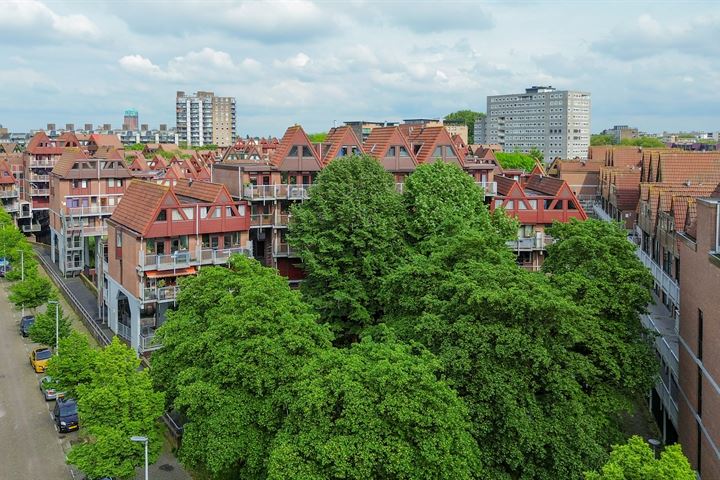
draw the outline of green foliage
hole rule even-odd
[[[0,207],[0,250],[0,256],[9,260],[13,269],[5,275],[6,279],[12,281],[20,280],[22,276],[22,268],[24,263],[25,276],[36,274],[38,265],[35,259],[33,250],[30,244],[22,233],[14,224],[9,214]],[[21,256],[25,258],[21,262]]]
[[[288,419],[275,441],[269,461],[269,479],[306,479],[321,480],[330,478],[357,479],[386,478],[409,479],[467,479],[480,474],[477,447],[470,433],[465,407],[454,391],[436,377],[441,365],[427,352],[412,352],[409,347],[392,343],[376,343],[366,340],[345,350],[329,349],[306,364],[302,370],[300,379],[294,387],[295,399],[289,406]]]
[[[42,277],[36,274],[30,275],[26,272],[25,280],[14,284],[10,288],[10,294],[8,298],[15,306],[19,311],[22,307],[33,309],[47,302],[53,293],[52,283],[46,277]]]
[[[651,447],[640,437],[633,435],[625,445],[614,445],[608,461],[599,472],[585,472],[585,480],[694,480],[696,476],[682,450],[679,444],[672,445],[665,448],[657,460]]]
[[[317,133],[312,133],[308,134],[308,137],[311,142],[316,143],[320,143],[325,141],[328,135],[326,132],[321,132]]]
[[[663,148],[667,146],[660,139],[652,137],[639,137],[641,138],[629,139],[623,139],[620,143],[620,145],[637,146],[647,148]]]
[[[330,347],[332,337],[327,327],[317,324],[317,316],[273,269],[262,267],[257,261],[234,255],[228,268],[203,268],[199,274],[182,282],[176,311],[168,312],[168,318],[157,334],[164,347],[152,356],[152,373],[155,386],[167,392],[167,402],[187,415],[179,457],[185,465],[216,478],[265,478],[270,446],[286,415],[287,406],[291,401],[290,389],[304,364],[320,351]]]
[[[592,134],[590,140],[590,146],[598,146],[613,145],[616,143],[614,135],[610,134]]]
[[[529,173],[535,167],[536,163],[535,159],[530,155],[519,152],[495,152],[496,158],[502,167],[506,169],[521,169]]]
[[[374,324],[382,314],[378,296],[382,277],[401,261],[405,249],[402,235],[403,209],[400,195],[395,191],[393,179],[374,158],[367,156],[349,156],[334,160],[320,172],[312,188],[309,200],[293,206],[288,241],[299,251],[307,276],[301,287],[308,300],[335,331],[344,333],[341,341],[351,340],[365,326]]]
[[[135,144],[129,145],[125,145],[124,148],[125,151],[143,151],[147,145],[139,143]]]
[[[528,155],[539,162],[542,163],[544,159],[544,153],[537,148],[536,147],[532,147],[529,152]]]
[[[9,225],[13,225],[13,221],[12,217],[8,212],[3,209],[0,209],[0,227],[4,227]]]
[[[140,362],[135,352],[115,337],[111,343],[97,354],[91,381],[77,385],[79,419],[87,433],[85,440],[70,450],[67,461],[76,466],[87,475],[93,478],[109,476],[125,479],[134,478],[135,468],[144,462],[144,444],[131,441],[130,436],[137,435],[148,437],[149,461],[153,464],[159,455],[162,444],[159,419],[163,412],[164,394],[154,391],[148,372],[139,370]]]
[[[464,123],[468,128],[468,144],[474,144],[474,129],[475,121],[485,117],[485,113],[470,111],[472,110],[461,110],[449,114],[444,117],[444,122]]]
[[[36,315],[35,321],[29,330],[29,334],[32,341],[44,345],[55,346],[56,338],[56,316],[55,305],[48,304],[45,312]],[[61,305],[58,305],[58,338],[63,339],[68,337],[72,330],[70,317],[65,316]]]
[[[87,337],[75,331],[71,331],[68,336],[60,340],[59,347],[60,355],[53,356],[48,363],[46,373],[58,382],[58,390],[66,393],[67,397],[77,398],[76,389],[78,385],[90,383],[93,377],[98,359],[98,351],[90,347]]]

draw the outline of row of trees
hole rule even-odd
[[[631,139],[624,139],[618,143],[614,135],[608,134],[596,134],[591,136],[590,145],[593,146],[614,145],[631,146],[635,146],[647,148],[662,148],[666,146],[660,139],[649,137],[643,137]]]
[[[60,355],[54,356],[49,362],[46,373],[57,382],[57,390],[64,392],[67,397],[76,398],[78,405],[78,413],[81,424],[81,441],[73,446],[67,456],[67,462],[76,466],[90,478],[102,478],[109,477],[123,479],[134,478],[136,467],[142,465],[144,458],[144,446],[130,440],[131,436],[137,435],[146,436],[149,440],[149,458],[152,463],[158,458],[162,443],[159,420],[163,412],[164,394],[154,391],[148,372],[139,370],[140,362],[135,352],[115,337],[111,344],[102,349],[95,349],[90,345],[87,337],[74,331],[60,342]]]
[[[501,212],[489,213],[481,191],[461,169],[440,162],[420,167],[406,179],[403,195],[395,191],[392,177],[371,157],[348,157],[334,161],[318,175],[310,199],[294,208],[289,241],[300,252],[307,275],[301,294],[288,288],[286,280],[252,260],[232,258],[229,269],[209,268],[183,282],[177,306],[157,333],[165,348],[154,354],[152,374],[155,387],[166,392],[166,407],[178,409],[188,417],[179,459],[208,478],[456,478],[537,479],[578,478],[602,465],[610,446],[625,439],[618,421],[653,384],[658,368],[649,342],[637,318],[650,299],[651,279],[618,226],[591,221],[554,226],[551,233],[559,242],[549,250],[544,273],[521,270],[504,244],[516,234],[517,224]]]
[[[157,458],[162,444],[158,420],[163,413],[164,395],[154,391],[148,372],[139,371],[140,362],[134,351],[115,338],[109,346],[101,350],[91,347],[87,337],[71,329],[71,323],[58,302],[57,336],[60,340],[58,352],[50,359],[46,372],[56,383],[57,391],[64,392],[66,397],[77,399],[80,420],[82,425],[82,442],[73,446],[67,457],[68,463],[76,465],[90,478],[110,477],[124,479],[134,478],[135,467],[142,464],[144,457],[144,446],[130,440],[132,435],[143,435],[149,438],[150,457],[153,462]],[[46,308],[35,316],[35,322],[29,333],[34,342],[54,346],[56,339],[56,305],[47,303],[59,301],[58,292],[47,278],[40,275],[31,245],[19,231],[8,214],[0,208],[0,252],[12,262],[13,268],[5,277],[12,281],[9,298],[18,310],[25,308],[35,312],[42,304],[47,304]],[[20,251],[24,253],[24,275],[20,268]]]

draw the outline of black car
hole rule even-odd
[[[60,433],[65,433],[79,429],[77,407],[77,403],[75,399],[69,398],[57,398],[53,413],[53,417],[57,428]]]
[[[29,337],[29,328],[33,325],[35,321],[35,317],[31,315],[23,316],[20,321],[20,332],[23,337]]]

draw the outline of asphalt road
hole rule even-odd
[[[12,306],[7,299],[7,283],[3,281],[0,285],[0,480],[48,480],[73,478],[71,470],[65,463],[65,452],[77,434],[57,434],[50,412],[54,405],[54,401],[46,402],[38,386],[40,375],[36,374],[29,365],[29,353],[34,346],[32,342],[20,336],[18,323],[21,314],[13,310]]]

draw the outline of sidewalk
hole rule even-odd
[[[34,248],[40,264],[55,283],[61,282],[75,298],[83,311],[87,313],[86,321],[92,322],[94,327],[100,330],[109,339],[116,335],[104,324],[100,320],[98,313],[97,298],[94,292],[84,284],[82,280],[78,277],[64,278],[55,264],[51,262],[50,250],[35,244]],[[185,471],[171,451],[170,442],[165,438],[162,452],[156,463],[149,466],[149,477],[154,480],[191,480],[190,475]],[[136,479],[140,480],[144,479],[144,469],[138,468]],[[70,298],[68,303],[73,303]],[[102,344],[107,342],[98,342]]]

